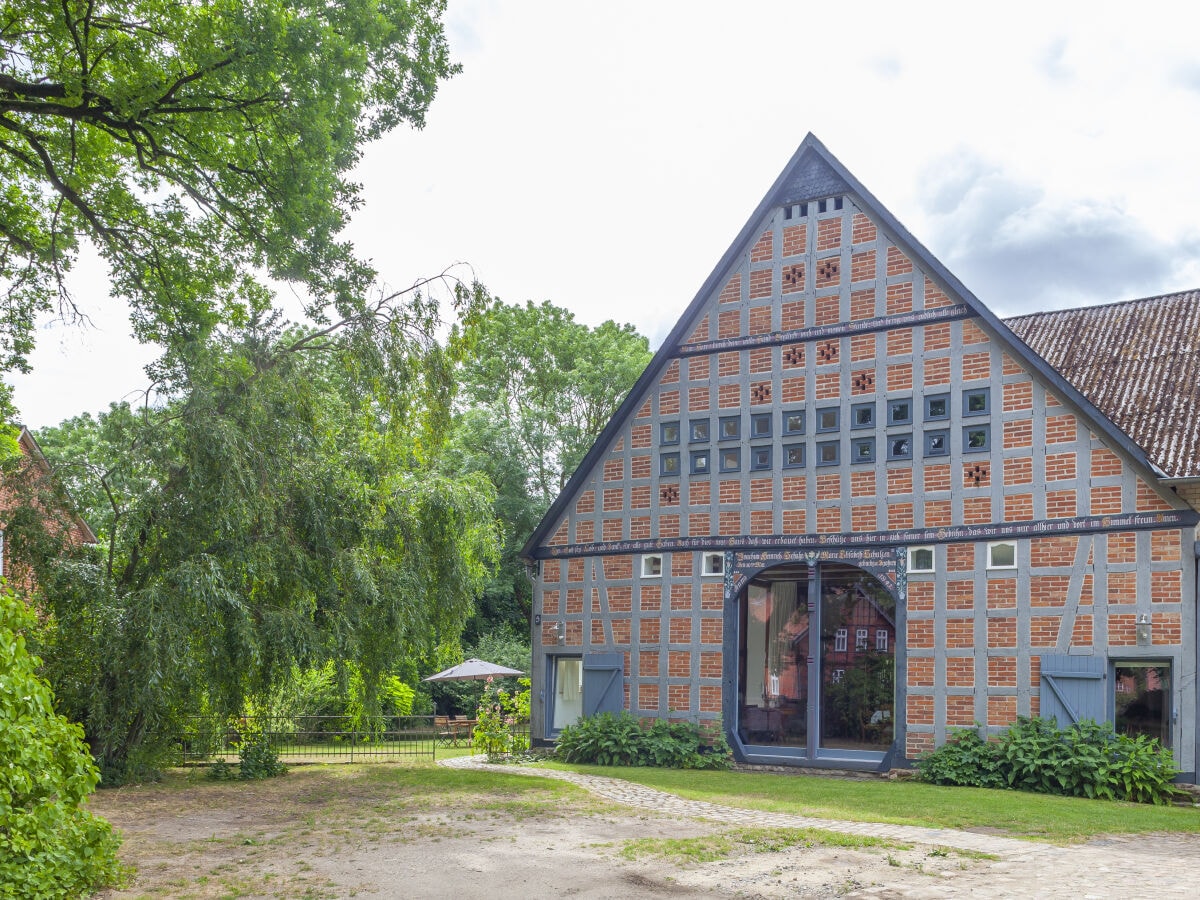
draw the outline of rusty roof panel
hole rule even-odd
[[[1015,333],[1148,454],[1148,458],[1169,478],[1200,477],[1200,292],[1195,290],[1099,306],[1033,314],[1004,320]]]

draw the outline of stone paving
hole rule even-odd
[[[841,833],[872,836],[899,842],[922,844],[990,854],[1002,857],[1036,855],[1053,847],[1004,837],[947,829],[937,829],[912,826],[844,821],[723,806],[705,801],[691,800],[635,783],[613,778],[544,768],[505,765],[501,770],[506,774],[522,774],[552,778],[572,783],[608,800],[677,817],[703,818],[729,824],[786,828],[812,828]],[[464,756],[440,761],[439,765],[454,768],[497,770],[496,766],[488,764],[485,756]]]
[[[612,801],[673,816],[698,818],[732,824],[788,828],[813,828],[842,833],[873,836],[905,843],[994,855],[979,877],[950,878],[920,885],[897,883],[867,887],[849,895],[858,898],[939,898],[943,897],[1000,898],[1123,898],[1195,897],[1200,895],[1200,836],[1193,833],[1113,836],[1065,847],[965,831],[885,824],[851,822],[743,809],[688,799],[615,778],[524,766],[503,766],[503,772],[565,780]],[[483,756],[439,760],[439,764],[455,768],[492,769]]]

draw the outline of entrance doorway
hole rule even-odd
[[[740,597],[738,708],[738,736],[745,745],[790,749],[790,755],[860,758],[882,758],[894,741],[896,598],[870,573],[848,564],[828,563],[792,564],[766,570],[751,580]]]

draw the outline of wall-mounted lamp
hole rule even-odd
[[[1148,614],[1142,614],[1136,624],[1136,640],[1137,646],[1151,646],[1152,642],[1152,626]]]

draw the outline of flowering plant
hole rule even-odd
[[[528,729],[530,705],[530,680],[526,678],[519,679],[519,688],[511,693],[498,687],[489,676],[476,713],[476,724],[473,731],[473,741],[475,748],[487,754],[490,759],[525,752],[529,747]]]

